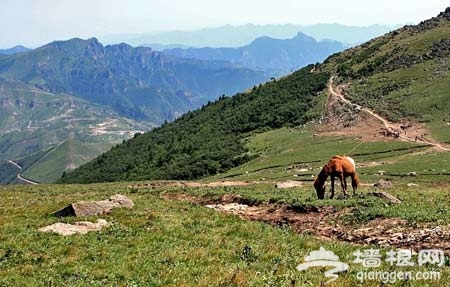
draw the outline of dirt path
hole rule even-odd
[[[8,164],[9,163],[13,165],[19,169],[22,170],[22,167],[17,163],[11,160],[8,160]]]
[[[39,183],[34,181],[30,179],[25,178],[21,176],[20,171],[17,175],[17,179],[26,183],[34,185],[38,185]],[[16,162],[12,160],[8,160],[7,162],[12,165],[13,165],[19,169],[20,170],[24,169]]]
[[[422,135],[418,136],[419,132],[410,131],[409,133],[415,136],[411,136],[406,135],[406,131],[402,130],[402,124],[394,123],[390,122],[385,118],[371,110],[367,108],[352,102],[346,98],[339,88],[335,88],[333,82],[334,78],[331,77],[328,83],[328,90],[329,94],[333,99],[328,102],[332,103],[336,101],[333,100],[336,99],[349,105],[355,107],[357,111],[362,111],[368,114],[381,122],[388,133],[394,135],[394,137],[400,140],[411,142],[415,142],[424,144],[432,146],[442,151],[446,151],[450,152],[450,148],[445,147],[443,144],[426,138]]]
[[[17,178],[22,181],[26,183],[34,185],[38,185],[39,183],[26,178],[22,177],[20,173],[18,175],[17,173]]]
[[[201,198],[185,193],[163,193],[162,197],[166,200],[181,200],[191,202],[221,212],[235,215],[247,220],[261,221],[278,227],[289,226],[297,233],[314,235],[324,240],[337,240],[361,245],[376,244],[382,246],[418,250],[427,248],[444,250],[445,254],[450,254],[450,226],[424,225],[411,225],[407,221],[396,218],[378,218],[357,226],[343,224],[343,218],[350,216],[353,209],[349,207],[341,209],[333,206],[315,206],[311,205],[297,206],[287,204],[251,203],[238,195],[225,194],[218,202],[205,198]]]

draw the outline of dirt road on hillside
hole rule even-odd
[[[352,102],[344,96],[341,90],[341,87],[335,87],[333,83],[333,77],[331,77],[328,84],[328,88],[329,96],[335,99],[328,100],[331,103],[335,102],[332,100],[336,99],[349,105],[355,107],[357,111],[361,111],[366,113],[378,120],[382,123],[388,134],[392,135],[396,138],[400,140],[411,142],[415,142],[424,144],[432,146],[442,151],[450,152],[450,148],[447,147],[443,144],[433,140],[425,138],[423,135],[418,136],[419,132],[414,132],[414,130],[408,130],[410,135],[407,135],[405,130],[402,128],[402,124],[390,122],[390,121],[368,108],[362,106]],[[410,129],[413,127],[408,127]]]
[[[39,183],[29,179],[25,178],[21,176],[20,171],[17,175],[17,179],[25,183],[34,185],[38,185]],[[16,167],[20,170],[24,169],[16,162],[12,160],[8,160],[7,162],[12,165]]]

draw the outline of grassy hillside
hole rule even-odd
[[[248,154],[242,140],[249,132],[278,128],[284,125],[297,125],[302,124],[314,117],[313,108],[320,99],[317,92],[325,88],[329,75],[325,73],[311,73],[312,66],[308,66],[288,77],[268,83],[262,86],[256,87],[248,93],[241,94],[228,98],[223,98],[196,111],[188,113],[173,123],[169,123],[117,146],[81,168],[67,174],[61,181],[66,182],[90,182],[147,179],[190,179],[223,171],[249,160],[254,155]]]
[[[310,252],[322,246],[338,255],[341,261],[349,264],[349,272],[339,273],[339,278],[326,286],[366,286],[370,287],[387,286],[447,286],[450,274],[448,259],[443,267],[417,266],[417,255],[412,258],[416,265],[409,267],[392,267],[385,259],[380,267],[369,269],[353,262],[355,250],[380,249],[382,255],[391,250],[397,250],[394,246],[381,247],[376,244],[357,245],[307,234],[329,222],[347,230],[367,229],[380,230],[376,218],[382,217],[385,221],[407,220],[404,226],[395,225],[395,232],[405,232],[402,228],[414,228],[422,232],[440,226],[448,234],[445,226],[450,223],[446,207],[450,203],[444,188],[421,188],[420,192],[412,192],[410,187],[396,188],[393,193],[404,200],[403,205],[391,204],[383,199],[367,195],[362,195],[348,200],[318,201],[310,187],[301,187],[281,192],[276,190],[273,184],[260,184],[247,187],[129,189],[125,183],[116,184],[16,186],[0,188],[3,199],[0,203],[0,210],[5,211],[0,220],[0,286],[63,286],[67,285],[78,286],[319,286],[327,280],[322,273],[328,268],[311,268],[303,272],[295,269]],[[117,193],[126,194],[136,203],[134,209],[118,209],[107,215],[64,219],[68,223],[81,220],[95,221],[99,217],[113,223],[102,231],[66,237],[38,232],[39,228],[62,220],[48,215],[71,202],[82,200],[100,200]],[[274,217],[271,225],[262,222],[245,220],[237,216],[218,212],[203,206],[202,204],[219,202],[224,194],[242,197],[240,202],[253,203],[252,208],[268,209],[274,216],[285,209],[284,218]],[[357,276],[358,272],[372,270],[380,272],[431,271],[441,271],[441,280],[398,281],[384,285],[380,279],[360,282]],[[320,224],[306,225],[296,224],[296,219],[321,216],[325,210],[335,210],[334,216],[324,217]],[[363,188],[362,193],[368,193],[369,189]]]
[[[22,172],[22,175],[26,177],[42,183],[51,183],[57,181],[64,172],[69,172],[79,166],[91,160],[109,149],[114,144],[110,143],[82,143],[76,140],[68,140],[53,148],[35,162],[29,167]]]
[[[450,8],[437,17],[422,22],[416,26],[407,26],[370,41],[362,45],[331,57],[320,67],[326,70],[335,69],[341,83],[348,83],[347,96],[355,102],[371,108],[392,120],[397,121],[404,119],[427,124],[435,137],[442,141],[450,141],[450,96],[450,87],[448,83],[450,79],[449,61],[450,57]]]
[[[9,184],[15,182],[17,175],[20,171],[20,169],[15,166],[11,164],[6,160],[2,160],[0,163],[0,185],[7,184]]]
[[[16,80],[5,80],[0,78],[0,160],[7,160],[24,161],[22,173],[27,169],[29,163],[33,164],[42,156],[41,152],[47,152],[69,138],[86,144],[86,149],[80,147],[78,157],[87,157],[83,160],[74,160],[78,165],[72,167],[72,169],[107,150],[106,146],[110,146],[114,143],[120,142],[133,136],[136,132],[148,130],[153,126],[150,124],[137,122],[120,116],[110,109],[93,104],[74,96],[62,93],[56,94],[40,90],[35,87]],[[40,169],[37,164],[29,175],[31,177],[40,173],[36,181],[50,182],[58,179],[66,168],[66,163],[57,160],[54,163],[59,165],[42,167],[41,172],[36,171]],[[17,176],[17,171],[6,163],[0,170],[1,184],[8,183]],[[71,150],[67,156],[73,158],[75,150]],[[42,173],[48,173],[53,175],[45,179]],[[91,147],[106,145],[100,149]]]
[[[55,94],[43,91],[19,81],[9,81],[0,79],[0,158],[15,159],[28,155],[41,150],[45,150],[58,144],[67,139],[72,138],[86,142],[116,142],[132,136],[137,131],[148,130],[151,126],[144,123],[139,123],[119,116],[110,109],[93,104],[71,95],[65,94]]]
[[[324,111],[324,91],[326,80],[332,76],[337,76],[336,84],[344,84],[346,94],[353,101],[363,106],[368,107],[394,121],[405,119],[415,124],[420,122],[427,123],[427,127],[432,133],[431,137],[447,142],[450,133],[448,95],[448,63],[450,56],[448,37],[450,30],[450,8],[437,17],[423,22],[416,26],[407,26],[364,44],[332,56],[320,65],[307,67],[278,81],[256,87],[247,94],[239,94],[234,97],[222,99],[197,111],[189,113],[172,124],[165,125],[158,129],[121,145],[65,177],[61,182],[89,182],[146,179],[189,179],[222,172],[251,159],[256,155],[248,152],[242,140],[253,133],[268,129],[278,128],[284,125],[300,125],[312,119],[318,119]]]
[[[450,153],[440,152],[420,143],[412,143],[381,138],[368,140],[359,136],[345,134],[339,135],[317,134],[313,127],[306,128],[283,128],[253,135],[246,140],[246,146],[249,152],[258,156],[248,162],[221,174],[209,178],[206,180],[261,181],[281,181],[291,180],[302,182],[307,186],[312,186],[312,182],[326,161],[334,155],[338,154],[351,156],[356,162],[359,174],[363,183],[367,185],[373,184],[381,178],[389,180],[393,183],[402,186],[412,182],[416,184],[423,185],[446,183],[450,171],[448,167],[450,163]],[[413,178],[406,175],[410,172],[415,172],[419,175]],[[378,174],[381,169],[384,175]]]

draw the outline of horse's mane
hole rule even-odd
[[[329,174],[329,164],[327,164],[329,163],[325,164],[318,175],[317,179],[321,182],[324,183]]]

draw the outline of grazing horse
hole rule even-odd
[[[330,199],[334,198],[334,181],[335,177],[339,177],[342,189],[345,196],[347,195],[347,187],[346,178],[350,176],[352,181],[353,194],[354,196],[360,182],[359,178],[356,173],[356,169],[354,160],[352,158],[344,156],[333,156],[323,167],[321,171],[314,182],[314,187],[316,191],[317,195],[319,199],[324,199],[325,189],[325,182],[329,175],[331,179],[331,194]]]

